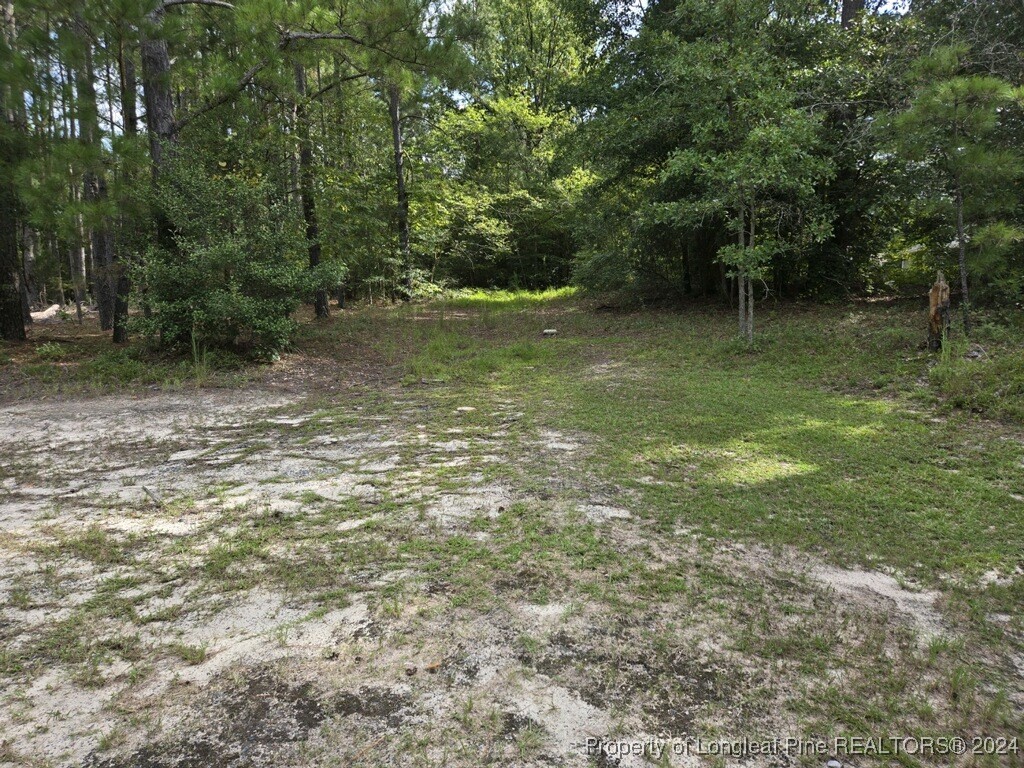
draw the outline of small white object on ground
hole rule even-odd
[[[542,335],[546,337],[551,337],[556,336],[558,332],[557,329],[544,329]]]
[[[61,309],[60,304],[53,304],[44,310],[31,313],[33,321],[41,321],[50,319],[58,315]]]

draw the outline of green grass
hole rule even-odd
[[[31,330],[29,341],[19,345],[0,341],[0,386],[36,396],[42,393],[97,394],[155,386],[165,390],[192,386],[221,386],[239,384],[251,373],[260,370],[254,363],[247,371],[242,359],[228,352],[209,352],[195,357],[171,354],[150,349],[139,339],[124,347],[113,346],[107,334],[98,332],[92,323],[81,326],[70,323]]]
[[[539,306],[559,300],[571,298],[578,291],[571,287],[553,288],[540,291],[467,289],[453,291],[440,302],[448,308],[462,308],[486,310],[521,310]]]
[[[960,336],[949,340],[937,363],[930,371],[930,382],[951,407],[1019,423],[1024,422],[1024,356],[1020,352],[1021,339],[1019,334],[1004,326],[983,324],[974,331],[970,345]]]
[[[927,384],[944,365],[973,366],[971,378],[979,389],[993,389],[976,375],[976,361],[947,363],[923,350],[921,312],[900,307],[788,307],[761,313],[759,342],[753,350],[735,342],[732,318],[720,310],[619,314],[588,312],[583,304],[556,296],[534,305],[479,296],[473,300],[499,316],[497,322],[478,312],[458,323],[442,317],[417,325],[417,345],[405,351],[405,381],[456,382],[433,392],[437,400],[455,405],[510,397],[539,425],[584,434],[592,447],[590,469],[608,482],[637,492],[641,514],[658,521],[666,535],[682,525],[708,536],[796,546],[839,565],[889,566],[932,584],[945,573],[973,579],[989,569],[1011,574],[1024,553],[1024,449],[1014,425],[983,421]],[[995,367],[1020,368],[1012,333],[989,351]],[[1011,416],[1020,405],[1012,391],[991,390],[987,412]],[[381,336],[397,338],[411,309],[378,315]],[[555,339],[538,339],[540,328],[550,325],[560,330]]]
[[[942,356],[925,352],[920,308],[856,305],[763,307],[755,347],[736,342],[733,317],[721,307],[639,312],[608,311],[566,291],[541,294],[467,292],[434,303],[356,309],[304,328],[297,354],[339,379],[358,377],[342,397],[313,377],[302,379],[310,398],[215,439],[209,451],[304,447],[306,439],[350,436],[384,425],[398,436],[391,445],[366,448],[367,464],[396,457],[396,470],[364,474],[373,496],[338,500],[312,490],[290,494],[300,508],[276,512],[254,501],[203,520],[199,532],[177,537],[123,535],[99,524],[50,534],[38,549],[53,570],[12,584],[7,608],[24,610],[67,600],[85,567],[102,577],[71,614],[52,621],[16,649],[0,651],[0,674],[37,674],[53,665],[70,665],[82,687],[107,685],[119,659],[132,665],[132,676],[146,675],[145,654],[158,653],[161,664],[204,664],[206,646],[148,641],[195,608],[227,603],[252,587],[275,591],[318,615],[363,600],[379,628],[443,616],[447,626],[472,617],[502,617],[510,606],[575,606],[586,627],[566,642],[532,626],[517,631],[514,651],[538,669],[553,658],[559,684],[608,695],[630,680],[629,649],[659,674],[634,695],[648,700],[673,678],[678,655],[701,632],[762,677],[725,682],[776,703],[761,681],[792,688],[785,701],[805,733],[1014,732],[1019,721],[1000,690],[1007,652],[1019,652],[1024,578],[986,584],[982,574],[1010,575],[1024,560],[1024,433],[1018,422],[1019,332],[985,325],[976,335],[985,355],[954,341]],[[881,570],[942,592],[936,607],[952,633],[920,645],[913,625],[874,608],[852,610],[810,577],[788,572],[789,556],[731,555],[737,542],[803,553],[809,563]],[[87,355],[68,341],[64,350],[34,354],[31,365],[100,370],[115,390],[144,379],[136,352]],[[428,485],[440,493],[463,493],[494,481],[508,486],[517,500],[498,509],[482,506],[450,525],[429,511],[433,499],[403,495]],[[169,498],[161,513],[173,517],[218,508],[232,482],[191,497]],[[592,524],[576,505],[588,500],[629,508],[634,520]],[[450,451],[432,446],[458,439],[461,464],[434,464]],[[517,739],[523,752],[536,751],[542,736],[526,728]],[[188,594],[181,606],[150,603],[180,589]],[[268,642],[293,643],[288,624],[266,637]],[[308,415],[303,424],[277,424],[281,412]],[[572,442],[576,450],[545,449],[544,441]],[[739,702],[757,723],[759,701]],[[414,634],[398,643],[426,643]],[[338,523],[367,518],[358,528]]]

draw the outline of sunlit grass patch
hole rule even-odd
[[[476,309],[526,309],[547,303],[571,298],[577,294],[577,288],[568,286],[534,291],[526,290],[497,290],[467,289],[454,291],[447,295],[443,301],[445,305],[455,308]]]
[[[723,463],[714,474],[717,479],[736,484],[758,484],[809,473],[819,470],[818,466],[812,463],[801,461],[791,461],[768,452],[759,453],[756,447],[744,444],[733,443],[730,460]]]

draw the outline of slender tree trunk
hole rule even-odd
[[[26,325],[32,324],[33,320],[31,314],[32,306],[36,299],[33,293],[35,256],[34,247],[34,233],[30,227],[23,225],[21,229],[22,237],[21,243],[22,255],[22,276],[21,285],[23,312],[23,318]]]
[[[86,202],[96,209],[104,206],[108,197],[105,173],[101,163],[102,152],[99,116],[92,61],[89,29],[80,17],[75,22],[76,29],[85,40],[86,52],[76,71],[76,86],[79,102],[80,139],[90,154],[90,161],[83,176],[83,195]],[[113,236],[110,219],[106,214],[101,214],[95,221],[90,231],[93,289],[98,309],[101,330],[111,330],[113,323],[115,294],[112,276],[112,269],[115,258]]]
[[[746,338],[746,325],[747,321],[746,300],[747,295],[746,284],[746,274],[743,268],[739,267],[737,275],[738,309],[739,315],[739,332],[740,338]],[[741,206],[739,214],[738,244],[742,250],[745,245],[745,212]]]
[[[77,217],[75,236],[69,250],[70,266],[74,289],[77,319],[79,324],[83,324],[83,305],[86,301],[87,274],[86,269],[86,255],[84,241],[84,234],[81,217]]]
[[[408,195],[405,183],[403,139],[401,127],[400,94],[397,85],[391,84],[388,89],[389,103],[389,112],[392,130],[397,191],[399,248],[405,273],[404,279],[405,287],[404,300],[408,301],[412,295],[412,264],[410,244],[409,211]]]
[[[18,212],[18,202],[12,177],[13,160],[10,146],[1,146],[0,152],[3,156],[0,160],[0,219],[3,223],[0,227],[0,338],[8,340],[18,340],[26,338],[22,299],[21,272],[20,256],[14,223],[17,219]],[[7,125],[4,132],[11,128]],[[5,145],[10,142],[3,140]]]
[[[963,327],[965,336],[969,336],[970,332],[968,277],[966,258],[966,250],[964,216],[964,205],[962,188],[958,182],[956,192],[957,237],[958,241],[958,265],[959,269],[962,295],[961,302]]]
[[[121,241],[115,245],[112,275],[115,286],[112,324],[113,328],[112,341],[116,344],[125,344],[128,340],[128,322],[130,289],[129,266],[126,259],[121,257],[124,239],[124,231],[127,223],[123,218],[120,223]],[[138,127],[136,90],[137,84],[134,61],[125,47],[123,34],[119,38],[118,61],[118,70],[120,85],[120,103],[125,137],[131,138],[136,136]]]
[[[315,199],[315,170],[313,166],[312,144],[305,101],[307,92],[305,67],[301,62],[295,62],[296,101],[295,110],[295,121],[300,143],[299,152],[299,184],[301,204],[305,226],[310,270],[316,269],[321,263],[321,247]],[[329,304],[327,290],[323,287],[317,287],[314,297],[315,317],[324,318],[329,317]]]
[[[22,304],[21,281],[22,268],[17,237],[17,223],[20,213],[14,178],[14,167],[19,158],[15,138],[17,134],[17,126],[13,109],[13,95],[11,87],[5,86],[0,89],[0,118],[4,123],[0,135],[0,338],[8,340],[21,340],[26,338]],[[6,50],[13,46],[15,17],[13,2],[5,0],[3,7],[2,45]]]
[[[174,103],[171,88],[171,64],[166,40],[162,38],[163,7],[159,6],[146,17],[140,31],[140,54],[146,123],[150,146],[152,178],[155,186],[163,175],[168,161],[172,155],[175,138],[175,118]],[[156,246],[173,253],[175,247],[173,226],[164,208],[158,202],[153,211],[155,227]],[[148,318],[150,311],[143,286],[143,309]]]
[[[747,337],[748,343],[752,344],[754,340],[754,293],[753,282],[748,275],[747,282]],[[750,227],[748,247],[754,247],[755,243],[755,210],[752,203],[750,213]]]

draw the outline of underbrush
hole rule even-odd
[[[954,336],[947,341],[939,360],[930,371],[930,383],[949,406],[997,419],[1024,423],[1024,334],[1011,327],[986,324],[975,329],[970,344],[961,336]]]
[[[44,330],[38,340],[32,339],[26,344],[12,345],[0,357],[1,384],[30,396],[45,394],[98,394],[142,387],[170,389],[186,386],[229,385],[244,380],[248,362],[232,353],[220,351],[203,352],[189,356],[164,353],[138,343],[116,348],[104,336],[89,333],[80,326],[65,328],[59,327]]]

